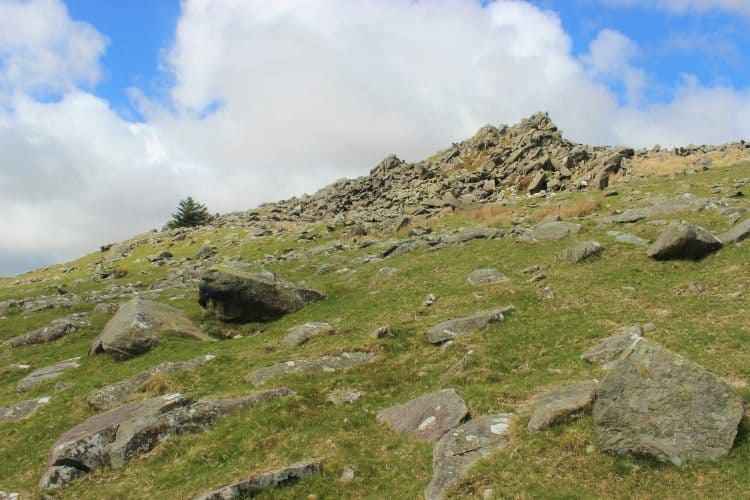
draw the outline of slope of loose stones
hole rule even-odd
[[[305,476],[322,473],[323,463],[319,460],[308,460],[303,462],[296,463],[283,468],[255,476],[211,491],[195,497],[194,500],[226,500],[255,497],[258,493],[296,482]]]
[[[318,358],[303,360],[295,360],[279,363],[250,372],[245,378],[246,381],[256,386],[261,385],[275,378],[290,374],[317,373],[328,373],[350,368],[360,365],[374,362],[377,358],[374,354],[367,352],[354,351],[341,354],[337,356],[326,356]]]
[[[444,389],[380,411],[377,415],[377,419],[386,423],[396,432],[410,435],[423,442],[430,442],[439,438],[446,432],[464,420],[468,414],[468,410],[461,395],[454,389]]]
[[[450,487],[466,475],[472,465],[478,460],[497,450],[504,448],[510,441],[509,429],[513,414],[508,413],[480,417],[469,421],[447,432],[436,444],[433,450],[433,478],[425,490],[425,500],[440,500],[444,498],[447,491]]]
[[[469,316],[447,320],[441,322],[428,329],[427,334],[428,340],[434,344],[439,344],[460,336],[474,333],[479,331],[493,323],[502,321],[508,311],[516,310],[514,306],[510,305],[502,308],[486,311],[479,312]]]

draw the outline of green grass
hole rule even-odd
[[[207,433],[175,437],[120,470],[101,469],[52,494],[61,498],[130,498],[154,495],[163,498],[185,498],[211,488],[302,459],[322,457],[326,472],[270,493],[266,497],[285,498],[418,498],[431,477],[431,446],[392,432],[374,418],[380,409],[446,386],[460,389],[473,415],[518,411],[513,440],[507,448],[478,463],[466,479],[455,487],[450,497],[475,497],[490,487],[497,498],[534,497],[745,498],[750,495],[750,428],[746,418],[732,453],[715,463],[691,463],[679,468],[640,458],[618,458],[599,452],[590,416],[533,436],[525,430],[529,398],[547,388],[603,374],[580,360],[578,354],[621,324],[654,322],[658,328],[648,336],[719,375],[747,383],[750,378],[750,319],[748,312],[750,244],[727,247],[700,262],[655,262],[646,258],[644,249],[616,243],[605,234],[611,228],[654,239],[661,229],[644,221],[628,227],[598,226],[596,216],[639,204],[627,196],[676,195],[688,188],[698,196],[709,196],[713,185],[748,176],[746,163],[668,179],[651,179],[617,186],[618,196],[607,197],[597,214],[584,218],[581,234],[560,242],[525,243],[512,240],[476,241],[435,251],[425,250],[365,265],[355,260],[376,250],[357,248],[258,266],[325,292],[328,298],[274,322],[223,326],[213,321],[211,329],[225,328],[243,337],[207,344],[167,335],[157,349],[129,361],[117,362],[104,355],[86,358],[90,343],[110,317],[104,314],[90,315],[91,325],[50,345],[0,349],[0,405],[49,394],[54,400],[29,419],[0,426],[0,489],[36,494],[49,448],[61,433],[94,414],[84,401],[90,391],[167,360],[184,360],[210,352],[218,358],[196,372],[172,374],[166,379],[170,388],[198,397],[240,394],[254,389],[242,379],[251,370],[279,362],[362,348],[377,353],[380,361],[343,372],[281,378],[266,385],[294,388],[297,397],[275,401],[223,419]],[[126,278],[98,281],[98,254],[14,278],[0,279],[0,300],[52,293],[60,283],[76,295],[138,280],[144,289],[177,267],[149,264],[147,256],[169,248],[177,259],[193,256],[207,240],[219,247],[221,257],[239,256],[246,261],[319,247],[340,238],[345,231],[329,233],[316,225],[317,242],[297,242],[292,238],[268,237],[241,243],[245,229],[203,228],[176,243],[154,234],[117,265],[129,269]],[[504,321],[473,335],[459,338],[445,351],[426,342],[425,329],[441,320],[509,304],[518,307]],[[19,397],[14,386],[24,373],[3,369],[11,363],[28,363],[36,368],[74,356],[82,356],[82,366],[57,379],[76,384],[57,394],[53,380]],[[24,314],[11,308],[0,322],[0,342],[72,312],[60,310]],[[306,321],[328,321],[336,330],[294,349],[284,350],[279,344],[290,328]],[[555,259],[565,246],[594,238],[607,247],[600,258],[576,265]],[[192,320],[203,321],[195,287],[161,292],[159,299],[183,310]],[[513,210],[528,216],[550,204],[575,203],[597,193],[578,193],[520,202]],[[507,282],[476,288],[466,283],[466,275],[480,267],[497,267],[510,278]],[[728,219],[711,210],[674,215],[719,232],[729,228]],[[357,389],[367,394],[353,405],[333,406],[325,400],[332,390]],[[470,349],[475,350],[465,369],[447,380],[442,375]],[[521,269],[541,264],[548,280],[531,285]],[[435,229],[468,225],[456,215],[429,222]],[[395,338],[371,339],[369,333],[385,323],[397,330]],[[350,484],[337,481],[345,465],[358,472]],[[387,279],[375,279],[379,268],[396,267],[399,273]],[[323,265],[352,268],[353,273],[316,272]],[[548,283],[557,297],[549,301],[540,299],[539,289]],[[430,309],[421,305],[428,292],[439,296]],[[705,292],[697,294],[689,290],[691,283],[701,283]],[[750,388],[736,389],[747,402]],[[730,299],[729,294],[744,289],[744,296]],[[92,312],[91,303],[73,309]]]

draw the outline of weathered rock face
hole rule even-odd
[[[567,248],[560,253],[560,257],[561,259],[571,263],[577,263],[598,255],[604,251],[604,246],[595,241],[587,241]]]
[[[199,432],[209,427],[220,417],[270,400],[293,395],[293,391],[285,388],[280,388],[251,394],[232,399],[209,399],[196,401],[192,398],[177,394],[161,396],[115,409],[95,416],[64,433],[53,445],[48,456],[47,470],[39,483],[42,489],[57,488],[82,475],[103,467],[122,467],[131,459],[153,449],[158,443],[178,434]]]
[[[49,366],[38,369],[32,372],[27,376],[19,381],[16,388],[18,393],[25,392],[37,385],[60,376],[67,370],[78,368],[80,365],[80,357],[75,357]]]
[[[557,423],[574,418],[590,407],[593,403],[598,386],[598,380],[591,380],[583,382],[567,385],[547,393],[539,397],[537,405],[528,423],[528,430],[537,431],[543,430]]]
[[[310,303],[325,298],[323,293],[289,283],[277,278],[270,273],[252,274],[233,269],[222,265],[216,265],[204,274],[199,284],[199,302],[206,310],[206,315],[224,321],[269,321],[298,310]]]
[[[494,451],[504,448],[510,441],[509,431],[512,414],[501,414],[480,417],[469,421],[447,432],[436,444],[433,450],[433,478],[425,490],[425,500],[440,500],[444,498],[448,489],[465,475],[476,461],[488,455]]]
[[[487,268],[485,269],[479,269],[470,273],[467,279],[468,283],[474,286],[477,286],[489,284],[499,283],[507,280],[506,276],[496,269],[492,268]]]
[[[459,393],[454,389],[444,389],[380,411],[377,415],[377,419],[386,423],[396,432],[410,435],[423,442],[429,442],[437,439],[464,420],[468,414],[468,409]]]
[[[559,240],[576,234],[580,232],[581,228],[579,224],[569,222],[557,221],[540,222],[533,230],[533,238],[539,240]]]
[[[747,219],[737,224],[727,231],[718,236],[718,239],[725,244],[734,244],[744,240],[750,236],[750,219]]]
[[[337,356],[326,356],[319,358],[313,359],[283,362],[253,371],[246,376],[245,380],[254,385],[261,385],[275,378],[289,374],[293,374],[331,372],[373,362],[378,358],[373,353],[355,351],[341,354]]]
[[[292,348],[303,344],[313,337],[333,331],[333,327],[329,323],[315,322],[311,322],[296,327],[283,339],[282,344],[284,348]]]
[[[7,422],[17,421],[28,417],[34,414],[37,409],[49,403],[51,399],[50,397],[43,397],[41,398],[21,401],[11,405],[0,407],[0,424]]]
[[[293,483],[308,475],[321,473],[323,469],[323,463],[319,460],[308,460],[303,462],[296,463],[283,468],[262,474],[228,485],[198,496],[193,500],[224,500],[246,498],[251,498],[263,491],[273,489],[277,487]]]
[[[129,378],[123,380],[92,391],[87,397],[87,403],[92,407],[100,411],[109,410],[121,406],[134,393],[138,390],[140,386],[152,376],[159,373],[171,373],[176,372],[189,371],[200,368],[216,357],[212,355],[205,355],[182,362],[165,362],[147,370],[145,370]]]
[[[86,319],[86,313],[76,313],[63,318],[54,320],[47,326],[36,329],[14,338],[7,342],[13,347],[17,347],[25,345],[48,343],[74,332],[89,323]]]
[[[508,312],[516,308],[511,305],[502,308],[480,312],[473,315],[444,321],[439,323],[428,329],[427,334],[428,339],[431,343],[436,344],[442,343],[452,339],[458,336],[465,335],[477,332],[491,324],[497,322],[502,321]]]
[[[202,332],[196,325],[182,315],[180,311],[172,307],[157,302],[135,298],[121,306],[92,344],[89,354],[91,356],[101,352],[107,352],[114,358],[118,360],[125,360],[147,352],[159,345],[161,335],[169,332],[199,340],[213,340]]]
[[[642,337],[642,328],[638,325],[627,325],[619,328],[610,336],[587,350],[581,355],[581,359],[593,364],[603,365],[612,361],[619,357],[622,353],[634,344],[638,339]]]
[[[641,338],[602,381],[593,410],[596,431],[602,450],[616,454],[646,454],[678,465],[687,460],[713,460],[725,455],[732,447],[743,412],[742,399],[727,385],[698,365],[677,354],[670,352],[654,342]]]
[[[657,260],[685,259],[698,260],[721,248],[722,242],[707,230],[694,225],[682,222],[676,222],[671,224],[661,233],[657,239],[647,250],[647,256]]]

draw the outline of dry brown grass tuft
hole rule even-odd
[[[153,374],[139,386],[138,392],[146,395],[152,397],[174,392],[181,392],[181,387],[177,384],[175,382],[169,374],[159,372]]]
[[[487,203],[475,208],[464,210],[460,212],[460,217],[468,221],[483,223],[490,226],[510,226],[515,217],[513,212],[509,207],[495,203]]]
[[[559,217],[563,219],[568,218],[584,216],[600,208],[604,202],[604,195],[597,195],[599,196],[579,200],[565,204],[558,204],[540,208],[532,213],[529,218],[531,222],[537,222],[549,218]]]

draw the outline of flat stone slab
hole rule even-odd
[[[296,463],[283,468],[255,476],[217,489],[203,494],[194,498],[194,500],[225,500],[255,497],[260,492],[296,482],[306,476],[321,473],[323,469],[323,463],[319,460],[308,460],[303,462]]]
[[[501,231],[497,229],[481,227],[477,228],[464,229],[452,234],[443,236],[441,237],[441,241],[448,244],[464,243],[476,239],[491,239],[496,238],[502,235]]]
[[[52,365],[35,370],[17,383],[16,391],[20,393],[25,392],[31,389],[35,386],[49,380],[54,379],[60,376],[67,370],[78,368],[80,365],[80,357],[75,357]]]
[[[213,425],[218,418],[272,400],[295,395],[290,389],[280,388],[248,394],[230,399],[206,399],[198,401],[178,393],[160,396],[98,414],[69,430],[59,437],[49,452],[46,471],[39,484],[42,489],[54,489],[97,469],[108,466],[115,468],[123,467],[130,460],[151,450],[160,443],[175,435],[200,432]]]
[[[727,231],[719,235],[717,239],[721,240],[724,244],[731,244],[738,243],[750,237],[750,219],[746,219],[732,227]]]
[[[636,246],[646,246],[651,242],[648,240],[640,237],[631,233],[628,233],[616,231],[607,231],[607,235],[613,238],[616,242]]]
[[[316,373],[328,373],[350,368],[361,365],[374,362],[377,358],[374,354],[367,352],[354,351],[335,356],[326,356],[319,358],[304,360],[296,360],[279,363],[250,372],[245,378],[246,381],[256,386],[264,384],[272,379],[291,374]]]
[[[171,333],[198,340],[211,341],[215,340],[204,334],[198,326],[183,316],[181,311],[165,304],[139,298],[135,298],[121,306],[94,341],[88,356],[103,352],[109,353],[115,360],[126,360],[149,351],[160,344],[160,336],[167,333]]]
[[[599,218],[599,222],[606,223],[633,223],[646,218],[660,217],[664,217],[686,211],[702,209],[709,205],[709,200],[696,197],[692,195],[684,195],[676,197],[656,197],[650,200],[650,206],[627,209],[617,215]]]
[[[53,341],[75,332],[80,328],[89,324],[86,319],[86,313],[76,313],[63,318],[53,320],[49,325],[33,330],[9,340],[8,344],[13,347],[17,347],[27,345],[49,343]]]
[[[216,357],[209,354],[181,362],[165,362],[143,371],[133,376],[90,392],[86,400],[90,406],[100,411],[110,410],[124,404],[129,397],[138,390],[140,386],[152,376],[159,373],[169,373],[191,371],[200,368]]]
[[[332,332],[334,329],[330,324],[322,322],[310,322],[293,328],[291,331],[282,341],[282,346],[286,348],[296,347],[303,344],[312,338],[320,335]]]
[[[604,246],[596,241],[588,241],[567,248],[560,253],[559,258],[571,263],[577,263],[591,258],[600,254],[604,251]]]
[[[344,392],[336,392],[330,395],[327,399],[327,401],[335,405],[352,404],[362,398],[366,394],[361,391],[346,391]]]
[[[597,389],[599,384],[597,380],[589,380],[584,382],[567,385],[544,394],[538,398],[537,405],[527,425],[528,429],[532,431],[540,431],[560,422],[573,419],[587,409],[591,407],[596,396]]]
[[[37,409],[47,404],[52,400],[49,396],[34,399],[21,401],[11,405],[0,407],[0,424],[7,422],[17,421],[29,417],[35,413]]]
[[[615,330],[612,335],[601,341],[581,354],[580,358],[592,364],[604,365],[617,359],[620,355],[634,344],[643,334],[641,327],[638,325],[625,325]]]
[[[470,285],[476,286],[499,283],[502,282],[507,281],[507,277],[495,268],[487,268],[485,269],[478,269],[469,274],[467,281]]]
[[[657,239],[647,250],[647,256],[656,260],[688,259],[693,260],[699,260],[722,247],[722,242],[710,232],[698,226],[682,222],[673,222],[661,233]]]
[[[537,224],[532,233],[532,237],[537,240],[559,240],[579,233],[581,229],[581,225],[575,223],[559,221],[548,221]]]
[[[473,464],[478,460],[497,450],[503,449],[510,441],[509,430],[513,414],[508,413],[480,417],[471,420],[447,432],[436,444],[433,450],[433,478],[425,490],[425,500],[442,500],[451,486],[465,476]]]
[[[444,389],[380,411],[377,415],[377,419],[386,423],[396,432],[410,435],[423,442],[429,442],[434,441],[465,419],[468,414],[468,410],[461,395],[454,389]]]
[[[515,310],[515,306],[509,305],[502,308],[479,312],[469,316],[447,320],[441,322],[429,328],[427,332],[427,336],[429,341],[434,344],[439,344],[460,336],[475,333],[483,329],[493,323],[499,322],[504,320],[506,314],[510,311]]]
[[[225,321],[241,322],[256,321],[269,321],[298,310],[310,303],[326,297],[323,293],[282,280],[271,273],[249,273],[223,265],[215,265],[203,275],[199,284],[199,304],[206,309],[206,316]]]
[[[648,339],[640,338],[601,382],[593,411],[595,429],[602,451],[620,455],[643,454],[678,465],[689,460],[715,460],[727,454],[733,445],[743,413],[743,400],[725,383],[698,365]]]

